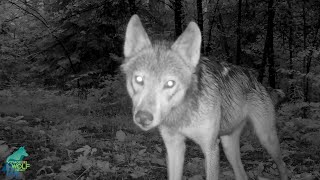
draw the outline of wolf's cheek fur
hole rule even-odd
[[[136,94],[142,91],[143,89],[143,85],[140,85],[135,82],[134,77],[135,76],[130,76],[132,77],[128,78],[127,84],[127,88],[130,96],[132,97]]]
[[[135,82],[131,79],[133,78],[128,78],[127,83],[127,87],[128,93],[130,96],[132,100],[133,105],[133,109],[135,109],[138,104],[138,103],[141,98],[143,87],[138,87],[137,83],[136,85]]]
[[[162,92],[165,94],[161,97],[163,98],[157,98],[159,99],[161,115],[161,119],[163,119],[170,113],[172,109],[181,104],[184,98],[185,93],[186,93],[184,89],[180,86],[176,87],[173,91]]]
[[[128,90],[131,97],[133,101],[133,106],[135,107],[138,103],[141,98],[142,94],[143,87],[140,87],[136,85],[133,81],[129,81],[128,84]]]
[[[133,94],[135,94],[135,90],[133,89],[133,85],[131,80],[127,80],[126,84],[127,82],[127,86],[128,94],[131,96],[129,97],[133,97]]]

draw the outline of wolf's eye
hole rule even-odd
[[[138,85],[143,85],[143,80],[142,76],[135,76],[135,79],[136,83],[140,84]]]
[[[168,80],[164,86],[164,88],[171,88],[175,85],[175,81],[171,80],[169,80],[169,82]]]

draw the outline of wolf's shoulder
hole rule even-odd
[[[217,60],[219,59],[213,58],[201,57],[198,65],[199,67],[200,68],[206,71],[211,74],[215,75],[228,76],[231,71],[242,71],[242,69],[230,63],[222,61]]]
[[[205,72],[210,74],[217,78],[220,78],[224,80],[235,79],[247,79],[250,81],[256,81],[256,74],[257,74],[255,70],[247,67],[244,67],[232,64],[224,61],[220,61],[214,58],[201,57],[201,58],[199,62],[199,69],[203,69],[200,71],[205,71]]]

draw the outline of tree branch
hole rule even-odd
[[[52,36],[53,36],[63,49],[67,58],[68,58],[69,62],[74,73],[76,73],[76,72],[73,65],[70,55],[70,54],[67,49],[63,43],[57,36],[52,33],[50,28],[46,21],[47,20],[44,20],[40,18],[36,15],[29,11],[25,9],[16,3],[9,0],[8,2],[17,7],[21,10],[34,17],[40,21],[46,28],[50,30],[51,31],[49,31]]]

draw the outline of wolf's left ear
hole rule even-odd
[[[190,22],[186,29],[178,38],[172,46],[171,49],[179,53],[184,59],[188,61],[187,63],[193,67],[195,67],[198,63],[200,58],[201,42],[201,34],[200,30],[198,26],[195,22]]]
[[[125,57],[129,57],[136,53],[145,47],[149,46],[152,44],[151,43],[146,32],[143,27],[138,15],[133,15],[130,20],[127,27],[126,31],[124,47],[124,55]]]

